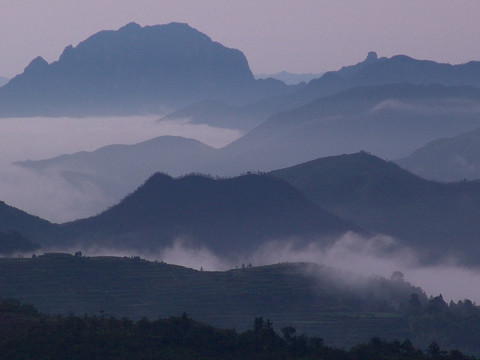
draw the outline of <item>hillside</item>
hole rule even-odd
[[[477,236],[480,230],[480,182],[466,182],[443,184],[422,179],[391,163],[363,152],[354,154],[322,158],[292,167],[272,172],[273,175],[281,177],[300,190],[309,198],[324,208],[345,219],[352,221],[369,230],[394,236],[400,244],[415,249],[424,260],[438,262],[453,256],[460,262],[479,264],[480,245]]]
[[[422,291],[406,282],[386,280],[382,278],[358,279],[357,287],[346,286],[341,279],[343,275],[352,278],[353,274],[343,274],[333,269],[313,264],[281,264],[232,270],[221,272],[198,271],[160,262],[150,262],[136,258],[96,257],[84,257],[65,254],[49,254],[29,259],[0,259],[1,279],[0,298],[14,297],[22,301],[32,303],[41,311],[52,313],[98,314],[102,311],[106,314],[118,317],[126,316],[136,319],[146,316],[153,319],[160,317],[177,316],[185,312],[190,316],[213,325],[244,330],[251,327],[252,319],[258,316],[270,319],[278,329],[289,325],[297,327],[299,333],[304,332],[321,336],[331,345],[352,345],[357,342],[368,340],[371,336],[381,334],[384,338],[404,337],[407,329],[404,321],[396,313],[401,303],[407,303],[412,293],[418,294],[422,302],[428,301]]]
[[[100,31],[75,46],[67,46],[58,60],[49,64],[41,57],[35,58],[25,69],[23,73],[15,77],[5,86],[0,89],[0,116],[52,116],[67,115],[72,116],[153,113],[162,113],[168,108],[174,108],[207,99],[216,99],[240,104],[275,95],[288,93],[290,88],[278,80],[255,80],[249,68],[246,58],[239,50],[227,48],[186,24],[176,23],[143,27],[131,22],[118,30]]]
[[[0,200],[0,255],[6,255],[18,251],[30,251],[38,248],[40,244],[45,245],[49,245],[55,240],[58,244],[58,239],[60,232],[56,225],[8,205]]]
[[[439,181],[448,182],[480,179],[480,129],[475,130],[452,137],[435,140],[427,144],[416,150],[407,157],[394,161],[399,165],[407,170],[424,178]]]
[[[175,239],[183,238],[190,241],[193,247],[205,247],[217,254],[230,259],[237,259],[240,255],[249,253],[260,246],[268,240],[280,240],[298,236],[304,241],[335,235],[351,230],[360,230],[357,226],[342,220],[313,204],[298,191],[282,180],[266,176],[250,175],[224,179],[214,179],[197,175],[191,175],[175,179],[159,173],[154,175],[135,191],[118,204],[97,216],[60,225],[62,230],[67,234],[68,243],[84,247],[91,246],[135,250],[158,250],[172,244]]]

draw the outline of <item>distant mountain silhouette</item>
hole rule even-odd
[[[361,151],[355,154],[326,157],[288,168],[272,172],[273,175],[283,178],[303,192],[309,198],[324,208],[343,218],[354,222],[371,231],[392,235],[403,245],[407,245],[416,250],[422,258],[437,261],[453,256],[465,262],[480,263],[480,244],[477,237],[480,232],[480,182],[466,182],[443,184],[422,179],[410,173],[391,162],[385,161]]]
[[[383,157],[396,158],[406,155],[429,141],[445,136],[454,135],[480,127],[480,109],[477,105],[480,100],[480,89],[471,87],[447,87],[440,85],[413,85],[405,83],[354,88],[335,95],[318,99],[304,106],[276,114],[241,138],[228,145],[217,152],[219,166],[225,173],[240,171],[272,170],[310,160],[320,157],[365,150]]]
[[[338,71],[327,72],[322,77],[310,81],[307,86],[293,96],[315,97],[326,96],[354,87],[380,85],[396,83],[407,83],[420,85],[437,84],[448,86],[458,86],[462,85],[480,87],[480,61],[472,61],[465,64],[453,65],[426,60],[414,59],[405,55],[397,55],[390,58],[379,58],[375,52],[370,52],[364,61],[352,66],[344,67]]]
[[[123,114],[162,112],[167,108],[182,106],[206,99],[216,99],[237,103],[243,103],[292,91],[278,80],[258,81],[254,79],[244,55],[238,50],[227,48],[186,24],[176,23],[142,27],[133,22],[115,31],[104,31],[98,32],[76,46],[67,46],[58,60],[50,64],[40,57],[35,58],[25,69],[23,73],[15,77],[5,86],[0,89],[0,116],[56,115]]]
[[[282,180],[260,175],[246,175],[235,178],[217,180],[197,175],[192,175],[176,179],[159,173],[153,176],[143,185],[117,205],[96,216],[61,225],[62,231],[66,232],[69,244],[89,245],[133,249],[157,250],[170,245],[176,239],[182,238],[192,242],[192,246],[204,246],[216,253],[233,258],[242,253],[246,254],[260,246],[265,241],[301,237],[306,241],[321,236],[337,235],[350,230],[360,230],[357,226],[344,221],[314,205],[295,189]]]
[[[282,71],[277,73],[271,74],[255,74],[255,78],[259,79],[263,79],[272,78],[282,81],[288,85],[294,85],[298,84],[302,82],[308,82],[313,79],[321,77],[323,73],[293,73],[285,71]]]
[[[178,176],[193,172],[201,172],[204,167],[204,163],[216,150],[196,140],[173,136],[161,136],[133,145],[109,145],[92,152],[83,151],[74,154],[62,155],[51,159],[38,161],[23,161],[15,164],[40,172],[49,171],[58,172],[65,180],[80,187],[87,183],[91,183],[103,190],[105,195],[118,201],[134,190],[155,172],[162,171],[174,176]],[[105,207],[113,204],[105,204]]]
[[[400,166],[424,178],[438,181],[449,182],[455,181],[480,179],[480,129],[475,130],[452,137],[435,140],[416,150],[410,156],[394,161]]]

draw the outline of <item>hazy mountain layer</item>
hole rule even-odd
[[[410,156],[394,161],[400,166],[424,178],[439,181],[448,182],[466,180],[480,179],[480,129],[476,130],[452,137],[435,140],[416,150]]]
[[[251,170],[271,170],[324,156],[334,155],[365,150],[386,158],[398,158],[411,152],[429,141],[445,136],[457,134],[480,126],[479,89],[470,87],[446,87],[438,85],[425,85],[393,84],[387,85],[355,88],[329,97],[320,98],[302,107],[276,114],[241,138],[217,152],[219,168],[228,173]]]
[[[386,158],[398,158],[439,137],[457,134],[480,126],[480,109],[477,105],[480,98],[480,89],[466,87],[451,87],[396,84],[374,87],[356,88],[333,96],[319,99],[303,107],[276,114],[238,140],[221,149],[214,150],[195,141],[174,137],[162,137],[136,145],[106,147],[94,152],[61,156],[50,160],[21,162],[22,166],[32,169],[59,172],[68,181],[79,186],[86,183],[92,183],[100,188],[108,197],[119,201],[153,173],[159,171],[175,176],[193,172],[233,176],[249,171],[267,171],[293,165],[320,157],[365,150]],[[176,113],[177,117],[196,119],[197,115],[213,118],[221,113],[217,118],[219,125],[234,109],[237,119],[244,119],[241,108],[229,106],[219,103],[199,103]]]
[[[393,163],[385,161],[366,153],[353,154],[323,158],[271,173],[285,179],[322,207],[345,219],[352,221],[369,230],[395,236],[400,244],[416,249],[423,258],[438,262],[453,257],[465,262],[479,263],[480,245],[477,238],[480,231],[480,182],[466,182],[443,184],[422,179],[402,169]]]
[[[87,183],[98,186],[108,198],[113,198],[118,201],[133,191],[149,177],[160,170],[174,176],[178,176],[193,172],[200,172],[205,168],[204,164],[215,150],[207,145],[195,140],[172,136],[162,136],[133,145],[109,145],[92,152],[81,152],[69,155],[62,155],[51,159],[40,161],[25,161],[16,163],[27,168],[36,170],[40,172],[55,171],[68,181],[80,187]]]
[[[255,74],[255,78],[259,79],[263,79],[272,78],[282,81],[289,85],[294,85],[298,84],[302,82],[308,82],[316,78],[321,77],[323,73],[293,73],[285,71],[282,71],[277,73],[271,74]]]
[[[245,57],[239,50],[227,48],[185,24],[176,23],[141,27],[137,24],[131,23],[115,31],[102,31],[93,35],[76,46],[68,45],[58,60],[50,64],[40,57],[35,58],[25,69],[23,73],[15,77],[0,90],[0,116],[69,115],[162,113],[168,108],[187,105],[194,101],[209,99],[218,99],[235,103],[244,103],[275,95],[285,94],[291,90],[283,83],[274,79],[258,81],[254,79]]]

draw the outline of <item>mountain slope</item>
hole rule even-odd
[[[28,251],[38,248],[38,244],[49,245],[54,241],[58,241],[58,237],[60,232],[56,225],[40,218],[29,214],[23,211],[10,206],[0,200],[0,234],[1,242],[7,241],[9,243],[11,242],[18,243],[19,248]],[[7,254],[10,252],[6,247],[4,252],[0,252],[0,254]],[[9,244],[7,247],[11,247]]]
[[[149,262],[136,258],[96,257],[76,257],[64,254],[53,254],[32,259],[0,259],[1,279],[0,298],[15,298],[32,303],[42,311],[53,313],[98,313],[102,311],[110,315],[121,317],[126,316],[137,319],[145,316],[152,318],[180,315],[184,312],[200,320],[228,328],[246,329],[251,327],[252,319],[257,316],[268,318],[279,328],[290,325],[295,326],[299,331],[322,335],[332,344],[350,345],[356,341],[380,334],[385,337],[405,336],[406,323],[392,312],[398,309],[400,303],[406,303],[412,293],[417,293],[422,301],[427,300],[421,290],[404,281],[392,281],[381,278],[364,279],[358,278],[358,287],[350,287],[343,282],[348,276],[351,280],[354,274],[343,274],[339,271],[319,265],[303,263],[295,264],[281,264],[217,272],[199,271],[158,262]],[[387,316],[370,316],[374,312],[385,312]]]
[[[291,90],[279,81],[256,81],[249,68],[246,58],[239,50],[227,48],[185,24],[176,23],[141,27],[132,22],[116,31],[100,31],[75,46],[67,46],[58,60],[50,64],[39,56],[26,67],[24,72],[14,78],[5,86],[0,89],[0,116],[60,115],[119,114],[144,113],[163,113],[166,107],[184,106],[192,102],[211,98],[238,103],[242,103],[274,95],[284,94]]]
[[[416,150],[410,156],[394,161],[400,166],[424,178],[439,181],[449,182],[454,181],[480,179],[480,129],[479,129],[452,137],[435,140]]]
[[[67,234],[68,242],[87,247],[91,245],[131,249],[156,250],[172,245],[173,241],[180,238],[190,240],[191,245],[206,247],[215,253],[231,258],[236,258],[241,254],[247,254],[269,240],[280,240],[298,236],[304,242],[326,236],[337,235],[350,230],[360,230],[357,226],[344,221],[314,205],[295,189],[284,181],[266,176],[248,175],[227,179],[215,179],[194,175],[174,179],[166,175],[155,174],[142,186],[117,205],[94,217],[63,224],[61,228]]]
[[[410,152],[429,141],[444,136],[456,134],[476,128],[480,125],[479,109],[477,105],[480,100],[480,89],[469,87],[448,87],[433,85],[392,84],[388,85],[355,88],[329,97],[320,98],[304,106],[276,114],[241,138],[218,151],[218,161],[225,172],[265,170],[271,170],[326,156],[363,150],[388,158],[397,158]]]
[[[366,229],[392,235],[402,244],[417,250],[423,258],[438,261],[453,256],[458,257],[459,261],[480,263],[480,244],[477,237],[480,230],[480,182],[468,182],[445,184],[424,180],[402,169],[393,163],[382,160],[366,153],[352,154],[323,158],[271,173],[286,180],[322,207],[345,219],[355,222]]]

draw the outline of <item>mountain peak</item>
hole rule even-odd
[[[138,24],[134,22],[130,22],[119,29],[120,30],[136,30],[141,28],[142,27]]]
[[[369,51],[365,60],[365,62],[372,62],[378,60],[378,57],[376,52],[372,51],[370,51],[370,53]]]
[[[48,62],[43,58],[40,56],[35,57],[24,70],[24,72],[29,73],[34,73],[40,70],[42,70],[48,66]]]

